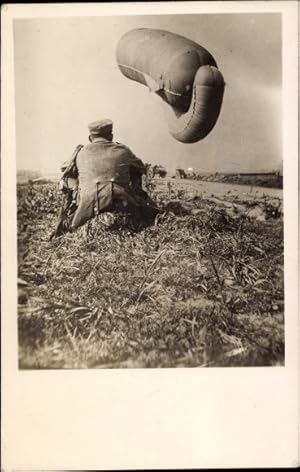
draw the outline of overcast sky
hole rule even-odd
[[[144,162],[161,163],[171,170],[177,167],[191,167],[204,171],[240,171],[269,169],[278,166],[282,158],[281,103],[281,18],[279,13],[260,13],[256,14],[212,14],[133,16],[45,19],[17,19],[14,26],[16,105],[17,169],[59,170],[60,164],[71,155],[77,144],[86,144],[88,136],[87,124],[97,119],[110,118],[114,121],[114,139],[127,144]],[[123,34],[132,29],[141,27],[163,29],[188,37],[206,48],[214,57],[224,77],[226,85],[221,113],[215,127],[207,137],[195,144],[184,144],[177,141],[169,134],[160,99],[145,87],[124,77],[118,69],[115,55],[117,43]]]

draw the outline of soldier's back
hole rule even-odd
[[[100,182],[104,183],[113,180],[123,185],[128,186],[130,179],[130,167],[134,161],[134,156],[130,150],[125,146],[119,143],[104,141],[99,141],[87,145],[82,149],[77,158],[77,165],[79,173],[80,189]]]

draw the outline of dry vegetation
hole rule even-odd
[[[75,233],[50,242],[48,238],[55,224],[57,207],[57,189],[56,184],[18,185],[19,298],[18,302],[19,362],[21,368],[84,368],[171,367],[281,365],[284,361],[283,234],[283,221],[279,207],[266,200],[259,202],[266,218],[255,218],[256,203],[230,202],[229,196],[224,204],[197,195],[197,182],[192,182],[189,191],[180,190],[175,180],[168,185],[162,182],[154,184],[151,191],[162,211],[153,225],[135,233],[125,226],[108,228],[102,221],[95,220]]]

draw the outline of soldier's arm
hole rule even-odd
[[[62,192],[63,196],[56,226],[56,228],[50,237],[50,240],[63,234],[69,231],[69,221],[70,217],[68,213],[71,209],[72,204],[73,200],[73,189],[68,186],[68,178],[78,179],[78,169],[76,163],[76,158],[79,152],[84,146],[80,145],[76,147],[70,160],[64,163],[62,167],[63,174],[59,182],[59,190]]]
[[[142,192],[142,176],[146,173],[146,169],[144,164],[141,159],[137,158],[130,150],[130,157],[129,161],[130,175],[131,187],[135,192],[140,193]]]
[[[76,163],[73,158],[71,159],[65,163],[64,164],[65,168],[63,172],[63,176],[62,177],[63,179],[68,177],[73,178],[77,178],[78,176],[78,171]]]
[[[64,168],[62,178],[69,177],[74,178],[78,178],[78,170],[76,162],[76,159],[78,154],[83,147],[83,145],[78,145],[75,149],[70,159],[64,163],[62,168]]]
[[[146,173],[145,165],[144,164],[141,159],[140,159],[137,157],[132,153],[131,154],[130,165],[134,173],[142,175]]]

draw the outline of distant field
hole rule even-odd
[[[276,174],[247,175],[231,174],[197,174],[193,179],[187,177],[187,181],[195,180],[200,184],[223,184],[227,185],[240,186],[240,185],[257,188],[263,187],[266,188],[282,189],[283,177]],[[60,177],[60,172],[47,172],[45,175],[35,171],[19,171],[17,175],[17,183],[28,183],[29,180],[39,179],[48,179],[51,181],[58,181]],[[171,179],[171,177],[168,173],[167,180]],[[177,178],[175,182],[179,182]]]
[[[55,223],[57,207],[56,184],[18,185],[18,228],[19,282],[18,317],[19,341],[19,368],[124,368],[147,367],[190,367],[283,365],[284,359],[283,219],[281,190],[267,190],[188,180],[156,179],[149,188],[161,211],[155,224],[136,234],[123,227],[110,229],[102,222],[95,219],[88,227],[52,242],[47,241]]]

